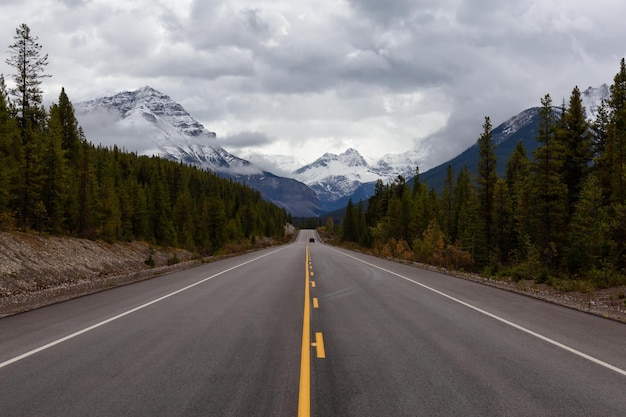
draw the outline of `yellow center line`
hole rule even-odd
[[[310,351],[311,347],[310,334],[310,296],[309,283],[310,279],[309,272],[309,245],[308,242],[306,246],[305,281],[304,308],[301,359],[300,381],[299,392],[298,417],[309,417],[311,405],[310,392]]]

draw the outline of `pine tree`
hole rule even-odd
[[[45,186],[42,190],[42,200],[45,206],[48,218],[46,229],[56,234],[62,233],[65,228],[66,213],[70,191],[68,187],[69,179],[69,171],[65,157],[65,152],[62,145],[63,139],[63,122],[57,104],[51,106],[48,129],[44,137],[43,149],[44,153],[41,158],[42,162],[42,173]]]
[[[45,122],[45,111],[42,106],[42,91],[40,86],[44,78],[49,76],[43,73],[49,56],[41,54],[42,46],[37,42],[39,38],[31,36],[30,29],[25,23],[16,28],[15,43],[9,46],[12,55],[5,62],[15,68],[14,80],[17,87],[8,90],[15,100],[18,124],[21,133],[22,147],[20,181],[20,202],[18,210],[20,227],[34,227],[40,231],[46,216],[45,208],[40,195],[42,188],[40,170],[40,162],[37,155]]]
[[[482,222],[481,232],[478,237],[480,251],[476,251],[480,262],[484,264],[490,262],[494,247],[494,203],[495,189],[498,179],[496,171],[497,161],[495,155],[495,147],[492,136],[492,128],[489,116],[485,117],[485,121],[483,125],[483,131],[478,140],[479,154],[479,158],[477,170],[477,182],[478,214]]]
[[[593,143],[593,171],[598,179],[598,183],[602,190],[603,198],[605,202],[609,202],[612,193],[611,186],[613,168],[612,167],[612,152],[610,151],[609,132],[610,117],[608,106],[604,99],[598,107],[595,120],[591,123],[590,130]]]
[[[563,114],[563,128],[560,135],[558,136],[564,148],[565,153],[565,157],[562,169],[562,173],[563,181],[568,189],[568,208],[570,216],[573,213],[574,207],[579,195],[582,184],[584,180],[590,171],[590,165],[593,155],[593,145],[582,101],[580,90],[576,86],[572,92],[569,103],[569,105]]]
[[[535,149],[531,180],[532,214],[532,230],[533,236],[543,256],[544,264],[553,269],[557,266],[557,261],[564,241],[567,221],[567,188],[561,179],[564,156],[564,149],[556,138],[556,123],[550,96],[546,95],[541,101],[542,106],[539,112],[540,119],[537,140],[541,145]]]
[[[43,91],[40,86],[43,79],[50,76],[43,73],[48,63],[48,55],[41,55],[42,46],[38,42],[38,37],[33,37],[30,32],[30,28],[26,24],[22,24],[16,29],[15,42],[8,47],[12,52],[6,63],[18,70],[13,78],[17,86],[9,91],[15,97],[18,113],[18,118],[23,135],[30,128],[35,129],[43,123],[43,115],[41,109]]]
[[[610,193],[611,215],[613,219],[612,237],[618,246],[616,250],[618,254],[617,259],[619,268],[626,267],[626,64],[624,58],[621,59],[619,72],[614,76],[614,82],[610,88],[610,97],[608,101],[610,112],[607,140],[605,151],[605,157],[611,160],[609,165],[611,170],[610,181],[611,195]]]
[[[610,112],[610,121],[607,142],[605,152],[609,153],[608,157],[612,159],[611,164],[612,171],[611,180],[611,201],[623,204],[626,202],[626,176],[624,170],[626,166],[626,64],[624,58],[622,58],[619,71],[614,78],[614,82],[610,88],[610,97],[608,101]]]
[[[471,253],[473,259],[475,255],[476,234],[478,227],[478,222],[477,218],[478,206],[475,189],[469,169],[465,166],[459,173],[457,177],[457,182],[454,195],[455,204],[456,222],[455,228],[457,232],[457,241],[454,242],[456,246]]]
[[[349,241],[356,242],[358,238],[357,236],[356,223],[357,219],[356,218],[354,206],[352,199],[349,199],[346,209],[345,215],[343,219],[343,230],[342,239],[345,241]]]

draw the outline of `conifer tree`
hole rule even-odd
[[[494,225],[493,229],[494,233],[494,247],[500,261],[506,261],[508,255],[514,248],[513,243],[513,213],[510,193],[504,180],[498,178],[494,191]]]
[[[495,147],[492,136],[492,128],[489,116],[485,117],[485,121],[483,125],[483,132],[478,139],[479,157],[476,182],[477,180],[478,215],[482,222],[480,237],[479,241],[481,250],[477,253],[480,263],[489,263],[493,251],[494,243],[494,203],[495,189],[498,178],[496,171],[497,161],[495,155]]]
[[[345,241],[349,241],[356,242],[358,238],[356,228],[356,217],[353,200],[349,199],[346,209],[345,215],[343,219],[343,230],[342,239]]]
[[[537,140],[541,145],[535,149],[532,169],[531,184],[533,235],[543,256],[544,264],[554,269],[564,241],[567,221],[567,188],[561,179],[564,156],[564,149],[556,138],[556,123],[550,96],[546,95],[541,100],[540,116]]]
[[[23,161],[20,161],[21,169],[19,186],[21,191],[19,212],[19,222],[22,227],[34,226],[38,229],[45,217],[45,208],[40,196],[42,185],[39,169],[38,150],[41,145],[36,142],[41,140],[41,134],[45,124],[45,111],[42,106],[43,91],[40,86],[44,78],[49,76],[43,73],[48,61],[48,56],[40,54],[42,47],[38,42],[38,38],[31,35],[29,26],[22,24],[16,29],[15,42],[9,46],[12,55],[5,62],[15,68],[14,79],[16,86],[8,91],[15,99],[18,124],[21,133]]]
[[[570,231],[566,253],[568,266],[571,273],[577,274],[602,267],[603,261],[609,257],[613,251],[614,245],[610,236],[610,221],[608,208],[603,202],[602,191],[599,186],[599,182],[595,175],[590,175],[584,182],[581,188],[581,197],[577,202],[574,215],[570,224]]]
[[[43,181],[45,185],[42,190],[42,200],[46,208],[48,219],[47,229],[56,234],[60,234],[64,229],[70,191],[68,186],[70,178],[63,147],[63,122],[59,110],[59,105],[53,104],[50,110],[50,116],[48,124],[48,129],[44,137],[43,148],[44,153],[41,157]]]
[[[593,155],[594,161],[593,166],[593,170],[597,178],[599,186],[601,187],[603,198],[605,202],[609,202],[612,193],[611,186],[613,168],[612,167],[612,154],[610,151],[609,130],[610,118],[608,106],[604,99],[598,107],[595,120],[591,123],[590,130],[593,142]]]
[[[4,224],[12,222],[13,218],[12,211],[14,207],[17,183],[19,152],[15,147],[19,142],[19,133],[13,112],[12,105],[9,98],[4,78],[1,74],[0,76],[0,228],[4,227]]]
[[[477,219],[478,205],[476,197],[476,193],[471,173],[466,165],[459,173],[457,177],[457,183],[455,189],[455,202],[457,241],[455,245],[471,253],[473,258],[475,255],[475,249],[477,225]]]
[[[454,172],[452,166],[448,165],[446,172],[446,176],[444,180],[444,186],[441,199],[441,220],[442,230],[449,238],[452,243],[456,240],[456,232],[453,226],[455,214],[454,209]]]
[[[625,176],[626,160],[626,64],[624,58],[622,58],[619,72],[615,75],[614,82],[610,88],[610,97],[608,101],[610,112],[610,121],[607,142],[605,151],[608,153],[607,157],[612,158],[611,165],[612,170],[611,181],[611,201],[624,204],[626,200],[626,180]]]
[[[582,102],[581,94],[579,88],[575,87],[572,92],[569,103],[569,105],[563,114],[563,128],[560,135],[558,136],[562,143],[565,152],[562,170],[563,181],[568,189],[568,208],[570,216],[573,213],[574,207],[579,195],[582,183],[590,170],[590,164],[593,154],[593,145],[589,131],[589,127]]]
[[[11,89],[10,93],[15,97],[18,113],[18,118],[23,135],[30,129],[35,129],[43,123],[43,115],[41,106],[43,92],[40,86],[43,79],[50,76],[43,73],[48,63],[48,55],[42,55],[41,51],[42,47],[38,42],[38,38],[31,35],[30,28],[25,24],[21,24],[17,29],[14,37],[15,43],[9,46],[12,55],[5,62],[17,70],[14,76],[16,87]]]
[[[521,237],[529,236],[530,232],[529,216],[530,212],[530,196],[528,195],[530,170],[530,161],[527,156],[523,143],[519,141],[507,164],[505,177],[507,188],[510,194],[512,230],[511,231],[511,247],[515,250],[521,250],[521,243],[525,240]]]

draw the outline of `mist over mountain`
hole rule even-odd
[[[284,208],[295,216],[314,216],[320,213],[317,197],[306,185],[291,178],[280,177],[264,170],[228,152],[216,143],[216,134],[209,131],[186,112],[184,108],[166,95],[148,86],[134,91],[128,91],[76,104],[76,115],[87,135],[93,142],[108,146],[115,146],[142,154],[153,155],[211,170],[219,175],[232,178],[260,191],[265,198]]]
[[[357,149],[350,148],[341,154],[325,153],[312,163],[306,164],[292,156],[280,155],[248,154],[245,158],[236,156],[223,149],[217,142],[215,133],[208,130],[168,96],[150,87],[144,87],[134,91],[128,91],[76,104],[76,114],[88,137],[93,142],[150,155],[154,155],[207,169],[245,184],[260,191],[265,198],[284,208],[294,216],[303,217],[315,216],[345,207],[350,198],[354,201],[365,200],[373,194],[375,182],[379,179],[388,184],[400,175],[410,180],[426,157],[426,152],[416,149],[399,154],[386,154],[376,160],[362,156]],[[538,108],[530,108],[519,113],[493,129],[499,175],[503,176],[508,158],[520,140],[524,145],[530,158],[538,144],[535,139],[538,120]],[[478,147],[473,145],[454,158],[420,174],[420,180],[441,192],[448,165],[457,173],[466,165],[473,173],[478,162]],[[594,118],[602,100],[608,98],[609,90],[607,84],[596,88],[589,87],[581,94],[588,118]]]

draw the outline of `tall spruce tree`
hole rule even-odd
[[[561,141],[564,148],[565,156],[562,169],[562,173],[563,181],[567,187],[568,191],[568,209],[570,217],[573,214],[574,208],[580,193],[581,187],[584,180],[590,171],[590,165],[593,155],[593,143],[591,137],[579,88],[575,87],[570,95],[569,105],[565,110],[562,117],[563,121],[562,129],[558,137]]]
[[[43,73],[48,63],[48,54],[42,55],[42,45],[38,43],[38,38],[31,35],[30,28],[25,24],[21,24],[17,29],[14,37],[15,43],[9,46],[12,55],[5,62],[15,68],[14,79],[16,86],[9,91],[15,98],[20,126],[24,133],[28,128],[35,128],[43,122],[42,104],[43,92],[40,86],[44,78],[50,76]]]
[[[11,53],[6,63],[15,68],[16,72],[14,75],[15,87],[9,90],[15,101],[18,123],[21,134],[22,146],[20,182],[18,186],[21,191],[18,210],[20,226],[40,228],[42,222],[45,217],[45,208],[40,195],[42,188],[38,150],[41,145],[42,132],[45,126],[45,111],[42,106],[43,92],[40,86],[43,79],[49,76],[43,73],[48,61],[48,56],[41,53],[42,46],[38,42],[38,38],[31,35],[29,25],[21,24],[16,30],[14,38],[15,42],[9,46]]]
[[[558,266],[557,261],[564,242],[567,219],[567,188],[561,178],[564,156],[564,149],[556,138],[556,121],[550,96],[546,95],[541,100],[542,106],[539,111],[539,123],[537,139],[540,144],[533,153],[534,159],[531,178],[532,218],[532,230],[533,236],[543,256],[544,264],[553,269]]]
[[[480,242],[480,250],[476,253],[478,262],[482,264],[490,263],[494,247],[494,204],[496,184],[499,179],[496,172],[497,160],[495,154],[495,147],[492,136],[492,127],[489,116],[484,118],[483,131],[478,140],[479,157],[476,182],[477,182],[478,214],[482,222],[478,241]]]
[[[611,189],[612,165],[612,156],[607,147],[609,146],[609,136],[610,112],[606,101],[602,100],[601,104],[598,106],[595,120],[591,123],[590,130],[593,143],[593,171],[597,178],[605,202],[609,202],[612,193]]]
[[[622,58],[619,71],[614,77],[614,81],[610,88],[610,97],[608,101],[610,112],[609,126],[605,151],[606,157],[610,159],[611,177],[611,215],[613,219],[612,238],[617,244],[617,250],[619,267],[626,267],[626,61]]]

